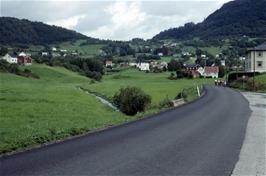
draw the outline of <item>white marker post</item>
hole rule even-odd
[[[199,98],[200,96],[200,92],[198,84],[197,86],[197,90]]]

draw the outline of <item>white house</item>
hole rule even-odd
[[[48,52],[42,52],[42,56],[48,56]]]
[[[60,52],[65,53],[68,51],[65,49],[60,49]]]
[[[60,57],[62,55],[60,53],[56,52],[52,52],[52,57]]]
[[[221,65],[223,66],[227,65],[225,63],[225,60],[221,60]]]
[[[150,64],[148,63],[140,63],[136,66],[142,71],[150,71]]]
[[[54,47],[52,47],[52,51],[56,51],[58,50]]]
[[[206,58],[206,56],[207,55],[203,54],[202,53],[201,58]]]
[[[158,56],[163,56],[163,53],[158,53]]]
[[[1,57],[1,59],[5,60],[9,63],[17,63],[17,57],[13,56],[12,56],[7,53],[5,56]]]
[[[248,49],[247,54],[247,56],[245,62],[245,70],[248,72],[266,72],[266,43],[263,44],[258,46],[254,48]]]
[[[131,62],[130,61],[129,66],[133,66],[132,67],[139,65],[135,62]]]

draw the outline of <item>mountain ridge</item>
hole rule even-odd
[[[217,37],[225,37],[246,35],[252,37],[257,37],[266,36],[266,0],[236,0],[225,3],[222,7],[211,14],[202,22],[196,24],[192,23],[188,23],[183,26],[175,28],[171,28],[167,30],[161,32],[153,37],[153,39],[189,39],[195,37],[204,38],[202,39]]]

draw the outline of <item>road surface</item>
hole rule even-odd
[[[17,154],[0,158],[0,175],[69,175],[142,175],[195,175],[200,176],[213,175],[217,176],[230,175],[233,170],[235,165],[238,160],[245,133],[247,122],[251,112],[248,101],[242,95],[236,91],[226,88],[211,86],[206,86],[207,94],[202,98],[190,104],[158,114],[148,118],[100,132],[83,136],[78,138]]]

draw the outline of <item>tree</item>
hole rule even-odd
[[[180,61],[179,61],[172,59],[168,64],[168,71],[174,71],[181,70],[183,67],[183,63]]]
[[[219,70],[218,77],[222,78],[223,76],[224,78],[225,72],[225,67],[223,66],[219,66]]]
[[[121,111],[122,112],[128,115],[134,115],[138,113],[136,112],[143,112],[151,102],[151,97],[143,92],[140,88],[132,87],[129,87],[125,88],[121,88],[119,92],[114,95],[113,100],[114,103]]]
[[[8,48],[4,47],[1,47],[0,52],[0,56],[3,56],[8,53]]]

